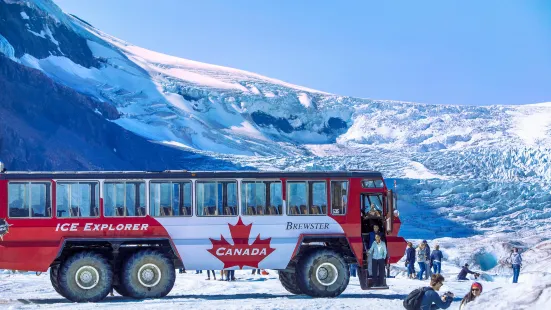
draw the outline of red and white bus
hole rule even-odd
[[[84,302],[103,300],[113,288],[122,295],[137,298],[156,298],[166,296],[174,285],[176,268],[217,270],[257,268],[278,270],[282,285],[291,293],[322,297],[337,297],[349,285],[349,264],[358,264],[362,289],[372,289],[368,271],[368,258],[365,241],[374,223],[382,227],[388,250],[387,264],[396,263],[405,253],[406,241],[398,235],[400,221],[396,208],[396,196],[386,185],[381,173],[369,171],[329,172],[269,172],[247,171],[194,172],[186,171],[140,172],[3,172],[0,176],[0,268],[43,272],[49,269],[52,284],[58,293],[71,301]],[[363,215],[373,203],[382,215],[369,218]]]

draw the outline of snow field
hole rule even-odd
[[[49,308],[62,309],[93,309],[97,308],[126,309],[138,307],[142,309],[180,309],[184,307],[191,309],[365,309],[403,309],[402,302],[409,292],[418,287],[427,285],[428,281],[412,280],[400,277],[388,280],[390,290],[364,291],[360,289],[358,278],[352,278],[348,287],[342,295],[333,299],[315,299],[310,297],[291,295],[280,285],[276,271],[270,270],[269,276],[253,276],[250,270],[236,271],[237,282],[206,280],[206,271],[197,275],[192,269],[186,274],[177,274],[177,280],[171,293],[163,299],[147,300],[140,301],[119,296],[115,293],[114,297],[109,296],[101,303],[79,304],[70,302],[58,295],[51,286],[48,274],[45,273],[38,277],[32,273],[12,275],[8,273],[0,274],[0,307],[8,307],[12,309]],[[547,298],[549,302],[549,288],[545,289],[544,283],[550,284],[551,279],[549,275],[541,277],[536,274],[521,274],[520,283],[516,285],[507,283],[505,279],[494,282],[481,281],[484,288],[482,297],[489,297],[480,301],[492,309],[544,309],[535,307]],[[458,309],[460,300],[469,290],[471,282],[459,282],[454,280],[455,272],[449,274],[444,263],[445,284],[439,292],[453,291],[456,297],[450,309]],[[534,307],[516,308],[510,306],[518,304],[514,302],[522,296],[522,305],[529,306],[531,302],[535,302]],[[500,301],[499,307],[489,301]],[[541,297],[537,297],[541,290]]]

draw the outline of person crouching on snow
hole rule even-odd
[[[479,274],[470,270],[469,269],[469,265],[467,262],[462,268],[457,277],[458,280],[470,280],[467,278],[467,274],[472,274],[476,277],[474,278],[477,279],[479,275]]]
[[[465,295],[461,302],[460,306],[460,310],[463,310],[466,304],[476,299],[482,292],[482,286],[479,282],[475,282],[471,285],[471,289],[470,292]]]

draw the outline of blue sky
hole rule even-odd
[[[200,1],[152,0],[53,0],[66,12],[75,14],[103,31],[142,47],[189,59],[247,70],[293,83],[337,94],[366,98],[400,100],[426,103],[487,105],[492,104],[521,104],[551,101],[551,2],[546,0],[398,1],[353,1],[275,0],[271,1],[219,0]]]

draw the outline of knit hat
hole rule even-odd
[[[478,288],[482,294],[482,287],[481,283],[477,282],[475,282],[471,285],[471,289],[474,288]]]

